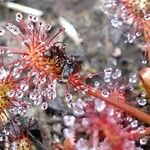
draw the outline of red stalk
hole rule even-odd
[[[108,104],[113,105],[115,107],[119,108],[119,109],[124,111],[133,117],[134,117],[150,125],[150,115],[147,115],[149,114],[143,112],[137,108],[134,107],[127,104],[126,103],[115,98],[115,95],[111,94],[110,95],[109,97],[105,97],[100,93],[102,93],[101,91],[94,88],[88,85],[83,82],[75,75],[71,76],[68,79],[70,85],[78,89],[78,90],[82,90],[83,91],[87,94],[94,97],[98,98],[104,101]]]

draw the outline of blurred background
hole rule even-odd
[[[1,25],[7,22],[15,22],[15,12],[21,11],[25,15],[31,14],[33,15],[37,15],[42,18],[45,22],[53,24],[53,29],[63,26],[66,28],[65,32],[61,40],[66,44],[66,50],[68,54],[75,54],[81,56],[83,61],[82,70],[85,72],[97,72],[101,71],[101,69],[111,65],[120,67],[123,69],[124,73],[133,72],[140,68],[144,64],[146,63],[142,54],[143,52],[141,44],[140,39],[135,42],[131,44],[125,44],[125,36],[130,26],[126,24],[118,28],[112,26],[111,18],[106,15],[107,13],[104,6],[106,1],[102,0],[41,0],[9,0],[11,1],[0,0],[0,25]],[[0,39],[0,42],[7,45],[10,41]],[[143,63],[142,65],[141,60]]]
[[[52,24],[52,30],[57,31],[61,26],[65,27],[65,32],[61,36],[61,40],[65,43],[66,47],[66,51],[68,55],[74,54],[80,56],[82,61],[82,67],[81,72],[84,74],[99,72],[103,71],[103,69],[107,67],[120,68],[124,76],[122,77],[127,77],[131,73],[136,73],[143,66],[147,65],[144,54],[142,39],[138,38],[134,43],[126,43],[126,35],[128,32],[131,24],[124,24],[118,28],[112,20],[107,14],[109,11],[105,9],[105,0],[6,0],[0,0],[0,26],[2,26],[6,23],[15,22],[15,14],[19,11],[23,13],[23,15],[27,17],[29,14],[36,15],[46,22]],[[60,118],[67,113],[67,108],[62,103],[61,96],[56,98],[56,100],[51,102],[50,107],[53,109],[49,109],[47,113],[50,116],[58,119],[58,123]],[[57,137],[62,137],[62,131],[60,123],[55,124],[50,120],[48,118],[49,125],[54,124],[52,132],[54,133],[54,139],[59,141]],[[14,45],[10,39],[0,38],[0,45]],[[39,137],[37,130],[31,132],[35,137]],[[63,98],[64,93],[59,90],[60,94]]]

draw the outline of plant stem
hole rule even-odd
[[[83,91],[87,94],[94,97],[99,98],[99,99],[104,101],[108,104],[112,105],[124,111],[133,117],[134,117],[145,123],[149,124],[150,126],[150,115],[147,115],[149,114],[143,112],[137,108],[134,107],[129,105],[122,101],[115,98],[114,98],[115,96],[113,94],[108,97],[106,97],[102,96],[101,91],[94,88],[86,84],[80,80],[77,76],[73,75],[68,78],[69,84],[78,89]]]

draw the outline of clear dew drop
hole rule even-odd
[[[66,103],[67,102],[73,101],[72,96],[70,93],[67,93],[65,99]]]
[[[15,91],[13,90],[11,90],[7,92],[7,96],[11,98],[12,97],[15,95]]]
[[[34,28],[33,24],[31,22],[27,24],[28,29],[32,31]]]
[[[51,24],[47,24],[46,27],[46,31],[50,32],[49,31],[51,30],[52,26]]]
[[[110,96],[110,92],[107,90],[102,90],[101,93],[102,96],[107,98],[108,97]]]
[[[75,102],[68,102],[67,105],[68,108],[72,108],[71,109],[75,107]]]
[[[29,98],[32,100],[35,100],[39,99],[39,94],[34,92],[32,92],[29,94]]]
[[[74,116],[70,115],[65,115],[67,116],[64,116],[63,120],[65,125],[69,127],[73,127],[75,123],[76,118]]]
[[[0,70],[0,79],[5,79],[3,78],[7,77],[7,71],[3,68],[5,67],[1,67]]]
[[[115,66],[117,66],[117,59],[112,57],[108,58],[107,62],[108,60],[108,64]],[[121,55],[121,51],[119,48],[115,48],[113,54],[112,52],[112,56],[117,57],[118,55]],[[119,53],[120,53],[120,54],[119,54]]]
[[[0,79],[3,79],[7,77],[7,71],[3,68],[5,67],[1,67],[0,70]]]
[[[138,127],[138,131],[141,135],[142,134],[146,132],[145,128],[146,127],[142,125]]]
[[[18,98],[21,99],[22,98],[24,94],[23,91],[19,90],[18,90],[15,95],[17,99]]]
[[[12,54],[10,50],[8,50],[6,51],[7,55],[7,56],[11,57],[15,55],[13,54]]]
[[[0,135],[0,141],[2,142],[4,140],[2,135]]]
[[[114,5],[111,3],[107,3],[106,2],[105,7],[110,8]]]
[[[88,119],[89,118],[82,118],[82,122],[81,123],[83,127],[87,128],[88,127],[90,123]]]
[[[4,49],[0,48],[0,55],[3,54],[4,54]]]
[[[116,1],[112,0],[106,0],[105,7],[109,8],[112,7],[116,6]]]
[[[20,34],[21,30],[20,32],[20,28],[13,24],[9,23],[6,25],[7,30],[9,30],[13,35],[17,35]]]
[[[27,91],[29,89],[29,85],[25,84],[26,83],[21,83],[20,85],[20,89],[23,91]]]
[[[53,90],[47,93],[47,95],[48,99],[52,100],[56,98],[57,94],[55,90],[54,92]]]
[[[37,16],[33,16],[32,18],[32,22],[37,22],[38,21],[38,17]]]
[[[13,24],[9,23],[6,24],[6,29],[10,31],[11,29],[12,31],[12,28]]]
[[[17,150],[18,148],[18,146],[16,142],[12,142],[14,143],[11,143],[12,150]]]
[[[127,41],[125,42],[131,43],[129,44],[133,43],[137,36],[136,37],[136,33],[135,35],[131,33],[129,33],[125,36],[127,37]]]
[[[19,27],[15,26],[13,26],[13,28],[11,32],[12,32],[12,34],[16,35],[20,34],[20,30]]]
[[[131,127],[135,128],[138,127],[138,121],[137,120],[133,120],[131,123]]]
[[[145,106],[147,104],[147,100],[143,98],[139,99],[137,100],[139,101],[137,101],[140,106]]]
[[[16,115],[17,113],[17,109],[11,108],[13,109],[9,109],[9,112],[12,114]]]
[[[133,121],[133,118],[128,116],[128,117],[125,119],[129,122]]]
[[[122,5],[120,9],[124,12],[126,9],[126,8],[123,4],[123,7]]]
[[[122,148],[124,150],[129,150],[127,149],[131,150],[135,150],[135,141],[129,140],[125,140]]]
[[[123,117],[120,115],[123,115],[119,112],[115,112],[115,115],[119,118]]]
[[[38,85],[41,85],[45,83],[46,82],[46,78],[45,77],[41,78],[35,77],[37,78],[34,78],[33,82]]]
[[[5,34],[5,30],[1,27],[0,28],[0,36],[3,36]]]
[[[47,93],[51,91],[47,88],[43,88],[42,92],[41,93],[44,97],[48,95],[49,94]]]
[[[106,76],[110,76],[112,73],[112,68],[105,68],[104,71],[104,75]]]
[[[19,66],[14,68],[12,72],[12,75],[15,77],[13,78],[17,78],[16,79],[20,77],[21,73],[22,66],[21,65]]]
[[[8,130],[9,129],[4,129],[3,132],[7,137],[10,133]]]
[[[29,21],[36,22],[38,21],[38,17],[34,15],[29,15],[28,18]]]
[[[94,88],[98,89],[100,85],[100,82],[96,81],[94,83]]]
[[[116,0],[106,0],[105,6],[108,7],[112,7],[116,6],[117,2]]]
[[[47,102],[43,102],[41,106],[41,107],[42,110],[46,110],[48,107],[48,103]]]
[[[147,94],[145,93],[147,92],[142,92],[141,95],[142,98],[145,98]]]
[[[85,95],[88,91],[88,89],[84,89],[86,90],[82,90],[82,94]]]
[[[137,74],[134,73],[130,75],[129,80],[130,83],[136,83],[138,81]]]
[[[141,145],[146,145],[148,141],[148,138],[146,137],[144,137],[139,140],[141,141],[139,141]]]
[[[149,19],[150,21],[150,14],[145,14],[144,17],[144,19],[148,21]]]
[[[136,32],[136,36],[138,37],[141,36],[141,32]]]
[[[41,27],[43,23],[42,21],[39,21],[38,24],[39,27]]]
[[[90,148],[88,144],[88,141],[82,138],[80,138],[77,143],[76,146],[76,150],[89,150]]]
[[[122,25],[122,21],[121,21],[117,18],[113,18],[112,20],[111,18],[111,23],[113,27],[118,28]]]
[[[39,104],[40,106],[43,101],[43,99],[41,98],[34,100],[34,104],[38,106]]]
[[[79,97],[76,101],[75,105],[77,105],[75,106],[81,109],[84,109],[85,108],[87,104],[80,98]]]
[[[133,39],[131,38],[129,39],[128,40],[128,41],[130,44],[133,43]]]
[[[46,77],[44,77],[40,80],[40,84],[44,84],[46,81]]]
[[[18,114],[20,114],[22,116],[26,114],[26,110],[24,108],[20,107],[18,109]]]
[[[113,116],[115,114],[115,110],[112,108],[108,108],[107,111],[107,115],[109,116]]]
[[[19,62],[17,63],[16,64],[15,62],[14,67],[20,67],[18,66],[22,63]]]
[[[122,73],[120,69],[115,69],[115,70],[112,74],[112,78],[115,79],[119,78],[120,76],[121,78]]]
[[[70,138],[75,137],[75,133],[74,129],[70,128],[65,128],[63,131],[64,137],[66,138]]]
[[[16,75],[13,76],[17,79],[20,77],[20,74],[21,76],[20,72]]]
[[[98,99],[96,99],[95,102],[95,107],[96,111],[101,112],[106,108],[106,106],[105,102]]]
[[[104,77],[103,78],[105,83],[106,81],[106,83],[110,82],[110,80],[112,72],[112,68],[105,68],[104,71]]]
[[[23,14],[21,12],[17,12],[19,13],[16,13],[16,21],[19,22],[23,19]]]
[[[85,112],[84,110],[80,108],[75,106],[73,109],[73,114],[78,117],[82,116],[86,113]]]
[[[146,63],[147,65],[147,60],[142,60],[141,63],[145,65]]]
[[[103,78],[105,83],[109,83],[111,81],[110,77],[108,77],[104,76]]]
[[[28,20],[31,21],[32,21],[32,15],[28,15]]]

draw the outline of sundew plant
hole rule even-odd
[[[73,54],[68,54],[67,47],[62,41],[61,36],[65,31],[64,27],[58,28],[55,32],[51,32],[52,28],[51,24],[47,24],[39,17],[32,15],[26,16],[20,12],[16,13],[15,20],[13,23],[7,23],[0,27],[0,38],[4,40],[10,40],[15,46],[0,45],[0,139],[3,149],[16,150],[33,150],[37,149],[52,150],[141,150],[150,149],[149,145],[150,127],[149,101],[150,95],[150,70],[149,66],[150,56],[150,4],[149,0],[106,0],[103,10],[105,10],[106,17],[110,19],[112,26],[121,30],[121,26],[128,25],[129,29],[126,34],[125,43],[128,44],[134,43],[139,38],[141,37],[146,59],[147,66],[142,68],[135,73],[131,73],[128,78],[122,73],[122,68],[112,67],[107,67],[103,66],[104,70],[98,70],[94,72],[83,73],[81,68],[84,64],[82,58]],[[59,121],[55,115],[55,120],[50,121],[52,118],[51,112],[49,113],[52,102],[57,100],[59,98],[69,112],[63,114]],[[52,135],[58,131],[52,131],[52,122],[61,122],[61,130],[58,137]],[[62,96],[59,96],[59,90],[60,86],[63,91]],[[97,76],[97,80],[93,79]]]

